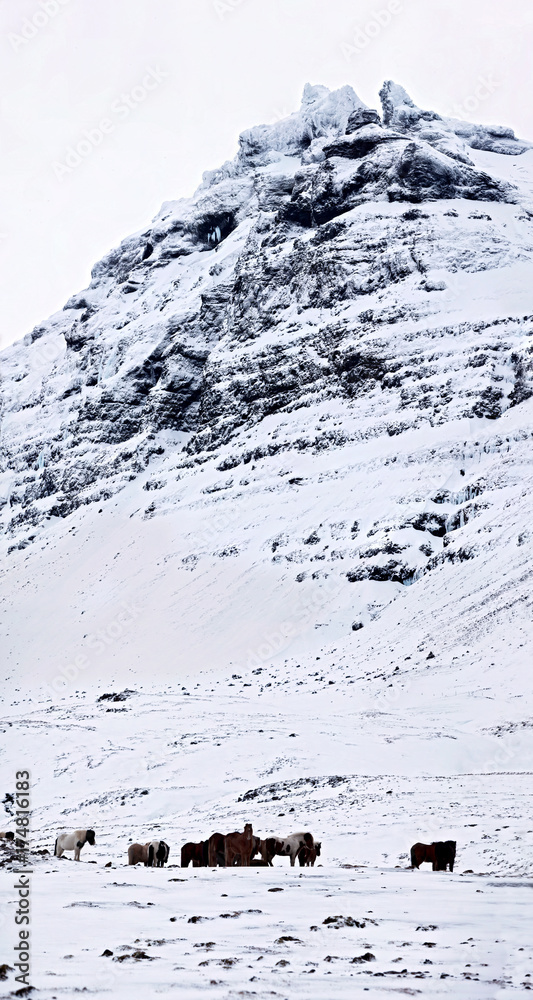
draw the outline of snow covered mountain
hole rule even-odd
[[[518,607],[528,591],[521,578],[528,549],[528,452],[531,433],[533,205],[531,144],[517,140],[510,129],[472,125],[418,109],[402,88],[388,81],[381,91],[383,115],[364,106],[349,85],[336,92],[307,85],[300,110],[282,121],[243,132],[236,159],[207,174],[192,199],[166,203],[150,227],[126,240],[94,267],[91,286],[2,355],[2,512],[6,614],[10,615],[11,663],[29,658],[40,681],[57,672],[132,595],[161,625],[154,640],[162,675],[217,659],[223,665],[266,659],[321,624],[312,642],[341,638],[355,652],[362,642],[351,626],[369,626],[393,600],[434,623],[431,593],[445,586],[445,629],[469,636],[489,604],[493,621],[501,612],[497,599],[480,596],[484,586],[500,589],[505,566],[515,566]],[[113,661],[129,663],[137,625],[112,649]],[[27,630],[29,610],[41,608],[47,638]],[[61,632],[49,607],[61,608]],[[91,574],[101,558],[97,588]]]
[[[323,908],[320,919],[352,904],[357,872],[340,877],[337,866],[300,882],[287,871],[285,889],[303,889],[293,908],[270,904],[262,878],[246,888],[232,870],[219,876],[239,911],[217,915],[211,874],[193,874],[179,901],[160,886],[157,909],[123,921],[124,907],[152,906],[152,873],[127,871],[127,883],[111,882],[132,838],[162,833],[176,862],[181,842],[250,821],[260,834],[310,828],[324,841],[322,863],[373,865],[358,905],[375,914],[356,948],[379,947],[377,977],[408,943],[425,969],[397,975],[433,979],[432,995],[454,995],[465,977],[517,985],[528,956],[510,958],[498,917],[503,882],[485,883],[484,963],[469,974],[457,942],[482,919],[476,879],[454,884],[433,881],[414,897],[406,873],[391,873],[415,839],[457,839],[461,867],[498,876],[531,873],[533,726],[531,703],[531,524],[533,408],[533,147],[507,129],[474,125],[419,109],[399,85],[385,83],[381,114],[364,106],[351,88],[306,87],[301,109],[287,119],[243,133],[236,159],[207,174],[193,198],[165,204],[151,226],[126,240],[95,266],[90,286],[1,357],[2,618],[8,747],[1,752],[5,789],[20,766],[33,772],[33,846],[46,852],[62,822],[97,829],[96,870],[35,856],[39,926],[55,928],[52,945],[40,931],[37,982],[52,997],[63,950],[76,952],[78,973],[61,964],[63,988],[132,993],[127,964],[107,974],[100,949],[159,948],[158,985],[174,989],[175,968],[188,969],[185,991],[226,987],[198,965],[242,963],[236,982],[247,987],[254,935],[284,932],[268,953],[290,955],[294,968],[348,960],[355,921],[307,930],[307,906]],[[193,920],[241,917],[247,933],[201,943]],[[334,973],[338,995],[353,996],[352,965],[327,966],[302,995],[324,997],[321,975]],[[99,910],[89,949],[62,901]],[[276,985],[292,972],[265,964],[255,978],[258,995]],[[507,899],[512,947],[523,937],[516,886]],[[436,931],[444,910],[447,925],[428,961],[417,932]],[[173,965],[187,947],[216,949],[206,961]],[[118,905],[129,943],[115,941],[115,910]],[[164,939],[167,919],[183,921],[177,941]],[[140,993],[153,996],[154,973],[145,973]]]

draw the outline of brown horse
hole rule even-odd
[[[208,867],[225,866],[225,836],[219,833],[213,833],[208,840]]]
[[[241,866],[250,866],[250,860],[253,847],[253,830],[251,824],[246,824],[243,832],[234,832],[226,835],[225,840],[225,865],[228,867],[232,866],[239,855]]]
[[[321,851],[321,842],[315,841],[312,849],[306,846],[301,848],[297,856],[299,861],[300,866],[314,866],[317,857],[320,857]]]
[[[250,856],[250,861],[251,863],[257,854],[261,853],[261,842],[260,838],[254,835],[252,839],[252,848]]]
[[[276,845],[282,843],[274,838],[269,838],[262,840],[259,837],[253,836],[253,847],[250,860],[252,864],[267,866],[272,866],[272,859],[276,853]],[[257,860],[256,855],[261,854],[261,860]]]
[[[142,845],[135,843],[128,848],[128,865],[135,865],[138,863],[142,863],[146,866],[148,866],[148,852],[149,844]]]
[[[272,837],[260,841],[260,848],[262,860],[269,866],[273,866],[273,857],[281,853],[282,843],[279,839]]]
[[[428,845],[421,843],[415,843],[411,849],[411,868],[419,868],[421,864],[427,862],[432,864],[434,870],[436,870],[436,865],[435,844]]]
[[[181,850],[181,867],[188,867],[192,860],[193,867],[203,867],[207,866],[208,842],[194,843],[190,842],[184,845]]]

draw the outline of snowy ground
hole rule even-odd
[[[59,827],[88,826],[96,828],[96,846],[84,848],[80,864],[38,853],[33,856],[33,984],[46,1000],[88,990],[94,995],[122,994],[142,998],[168,992],[187,998],[203,990],[215,997],[343,998],[370,993],[495,998],[527,985],[533,970],[528,920],[533,852],[532,773],[518,770],[527,764],[527,733],[479,736],[467,722],[422,712],[424,695],[411,694],[408,709],[363,697],[339,677],[318,695],[299,694],[296,678],[286,691],[233,693],[221,681],[216,701],[202,693],[176,691],[133,693],[120,702],[96,702],[92,694],[73,694],[62,703],[10,707],[5,723],[10,735],[3,777],[19,767],[32,767],[34,851],[51,851]],[[287,859],[276,858],[272,870],[185,870],[178,867],[181,844],[240,827],[248,820],[260,836],[309,828],[324,845],[315,869],[290,869]],[[458,851],[454,874],[406,870],[412,842],[457,839]],[[165,838],[171,849],[169,868],[163,870],[126,867],[127,844],[153,836]],[[13,877],[4,867],[0,880],[7,963],[15,927]],[[345,917],[367,926],[345,925]],[[370,952],[375,958],[353,962]],[[325,925],[327,917],[344,918]]]
[[[91,996],[147,997],[166,994],[185,998],[206,994],[214,998],[252,997],[307,998],[314,1000],[350,998],[369,992],[377,998],[398,994],[493,999],[530,987],[533,976],[533,950],[528,929],[531,883],[522,879],[381,869],[336,869],[328,867],[300,871],[283,866],[268,870],[103,869],[92,865],[51,862],[33,880],[35,943],[34,983],[44,1000],[90,992]],[[5,886],[2,893],[6,914],[11,906]]]

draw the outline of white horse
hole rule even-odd
[[[314,839],[312,834],[308,832],[301,833],[295,833],[286,838],[281,841],[281,848],[276,852],[283,856],[290,856],[290,865],[294,867],[296,858],[302,848],[314,849]]]
[[[55,843],[54,856],[61,857],[64,851],[74,850],[74,860],[79,862],[81,849],[88,842],[92,847],[95,843],[95,834],[93,830],[76,830],[71,833],[63,833],[58,836]]]

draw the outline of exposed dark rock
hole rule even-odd
[[[445,515],[432,512],[423,512],[412,519],[410,523],[412,527],[419,531],[427,531],[436,537],[443,537],[446,532],[446,525],[447,519]]]
[[[504,394],[502,390],[493,386],[489,386],[481,392],[480,398],[476,402],[472,408],[473,414],[478,417],[485,417],[489,419],[496,419],[501,415],[503,408],[503,402]]]
[[[346,128],[346,134],[350,134],[364,126],[372,123],[381,124],[381,119],[377,111],[366,108],[358,108],[350,114]]]
[[[367,580],[371,580],[379,582],[384,582],[388,581],[404,584],[411,581],[414,574],[414,570],[406,565],[395,560],[389,560],[385,565],[373,564],[359,567],[355,570],[348,571],[346,574],[347,579],[352,583]]]

